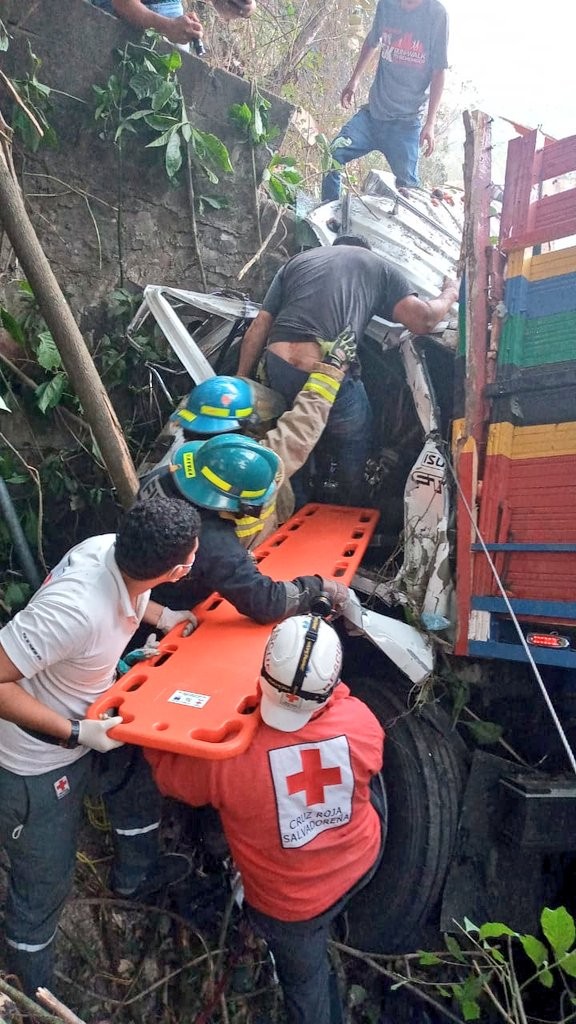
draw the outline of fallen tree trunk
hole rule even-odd
[[[124,436],[108,395],[68,304],[57,281],[27,213],[19,186],[12,172],[8,154],[7,131],[0,114],[0,220],[30,285],[60,353],[64,367],[83,408],[83,414],[92,432],[121,503],[126,509],[132,504],[138,489],[137,476]]]

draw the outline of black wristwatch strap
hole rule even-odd
[[[70,719],[71,725],[71,732],[68,739],[60,743],[61,746],[67,749],[73,749],[77,747],[79,743],[80,721]]]

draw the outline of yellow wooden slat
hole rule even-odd
[[[576,455],[576,422],[522,427],[503,422],[491,425],[489,430],[487,456],[501,455],[514,459],[544,458],[558,456],[569,456]]]

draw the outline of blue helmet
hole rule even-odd
[[[281,461],[275,453],[247,437],[235,434],[224,434],[202,441],[191,441],[179,447],[173,455],[171,468],[175,484],[184,498],[199,506],[216,511],[227,511],[236,515],[258,517],[277,491],[275,479],[281,468]]]
[[[185,405],[171,415],[171,420],[176,422],[185,430],[204,435],[213,435],[235,431],[246,425],[253,413],[253,398],[249,383],[241,378],[226,376],[215,376],[196,385],[189,395]]]

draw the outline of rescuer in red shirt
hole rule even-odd
[[[381,820],[371,800],[371,781],[381,769],[384,732],[373,714],[339,679],[343,651],[335,630],[318,616],[310,614],[289,618],[275,627],[266,646],[260,678],[262,723],[246,753],[227,760],[206,760],[155,750],[145,751],[160,791],[196,807],[209,803],[219,810],[227,840],[242,878],[248,914],[256,930],[266,939],[275,959],[290,1024],[336,1024],[335,977],[331,975],[327,948],[330,926],[352,894],[369,881],[377,867],[382,847]]]

